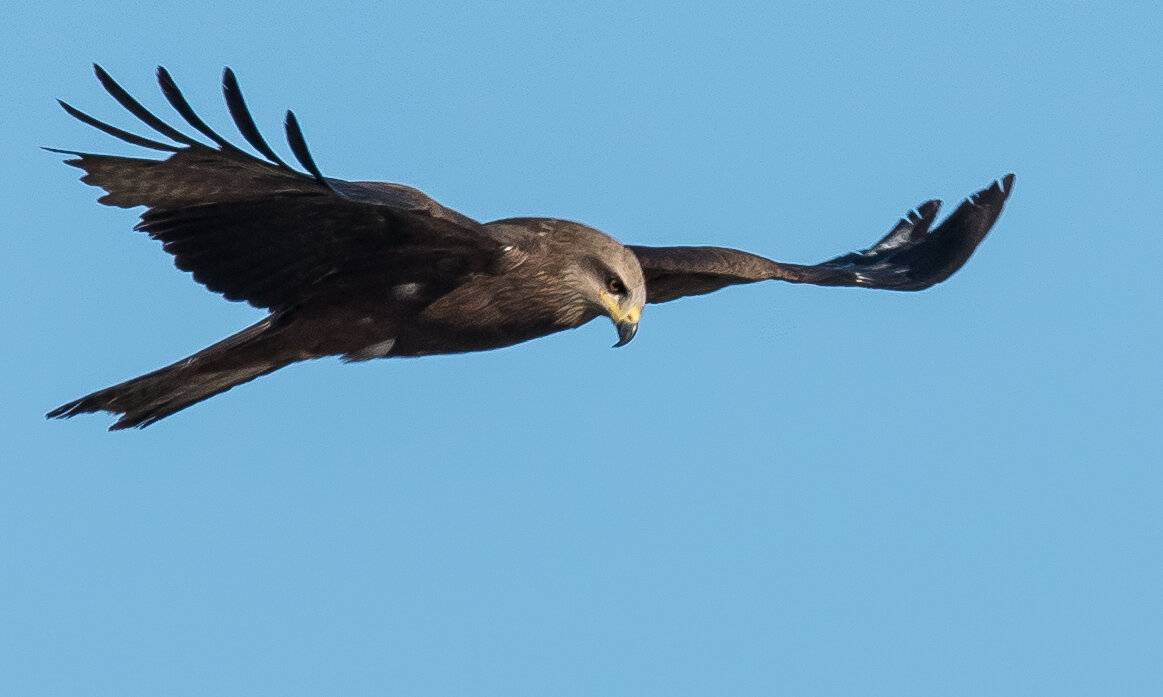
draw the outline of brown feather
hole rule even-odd
[[[896,290],[922,290],[946,279],[963,266],[994,224],[1012,190],[1014,175],[1010,174],[973,195],[934,230],[928,231],[940,204],[936,201],[926,202],[900,220],[888,234],[869,249],[844,255],[816,265],[802,265],[779,262],[739,250],[717,247],[663,247],[629,246],[641,264],[648,284],[648,303],[660,303],[686,296],[708,293],[730,285],[773,280],[829,286],[852,286]]]
[[[243,138],[264,157],[255,157],[226,141],[196,114],[165,69],[157,71],[163,94],[185,121],[214,144],[202,144],[159,120],[98,67],[97,77],[117,102],[146,126],[178,143],[173,145],[138,136],[64,105],[67,113],[123,141],[173,154],[158,160],[70,152],[68,163],[85,171],[82,181],[107,191],[99,200],[110,206],[146,208],[137,227],[159,241],[177,265],[212,291],[272,311],[262,322],[169,366],[78,399],[49,412],[50,419],[103,410],[121,415],[112,428],[143,427],[191,405],[296,361],[334,355],[350,361],[495,349],[578,326],[606,313],[616,323],[620,346],[634,337],[643,305],[761,280],[915,290],[943,280],[963,265],[998,217],[1012,186],[1013,175],[972,197],[931,233],[937,202],[924,203],[872,248],[812,266],[781,263],[739,250],[716,247],[626,247],[601,232],[577,223],[549,218],[514,218],[483,224],[445,207],[418,190],[401,184],[346,181],[324,177],[308,150],[298,123],[288,111],[286,133],[292,153],[307,172],[295,171],[273,151],[257,129],[231,70],[224,71],[223,86],[228,109]]]

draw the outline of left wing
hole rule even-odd
[[[660,303],[691,295],[706,294],[730,285],[775,280],[829,286],[852,286],[898,290],[921,290],[945,280],[963,266],[994,224],[1012,190],[1014,175],[1009,174],[971,196],[937,227],[929,231],[940,205],[939,201],[927,201],[899,221],[892,231],[869,249],[844,255],[816,265],[802,265],[778,262],[739,250],[716,247],[662,247],[628,246],[636,255],[643,269],[647,287],[647,303]]]
[[[413,282],[434,297],[469,273],[489,272],[502,255],[502,246],[480,223],[442,206],[418,190],[398,184],[347,181],[323,176],[312,158],[294,114],[287,112],[285,130],[289,147],[305,172],[294,169],[274,152],[259,132],[244,101],[234,73],[228,68],[223,72],[223,91],[228,110],[240,134],[262,157],[251,155],[212,130],[194,111],[167,71],[158,67],[158,83],[165,98],[186,123],[213,144],[206,144],[181,132],[145,108],[98,66],[93,67],[102,86],[127,112],[171,142],[148,139],[99,120],[62,102],[63,109],[80,121],[130,144],[169,154],[164,160],[53,150],[75,156],[66,162],[85,171],[82,181],[108,192],[98,200],[105,205],[146,208],[137,227],[161,242],[179,269],[193,273],[195,280],[230,300],[242,300],[277,313],[323,297],[345,303],[361,293],[376,303],[391,303],[390,287]]]

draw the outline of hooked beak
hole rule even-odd
[[[601,290],[598,295],[605,306],[610,317],[617,329],[619,340],[613,348],[624,346],[633,339],[637,331],[641,313],[641,306],[632,306],[626,311],[605,291]]]
[[[619,340],[613,347],[615,348],[623,346],[629,343],[634,337],[638,328],[638,321],[624,320],[616,324]]]

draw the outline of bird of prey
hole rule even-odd
[[[115,101],[166,141],[143,137],[99,120],[61,101],[66,112],[83,122],[133,145],[169,154],[162,160],[51,150],[71,156],[66,162],[85,171],[80,180],[105,190],[100,203],[125,208],[146,207],[136,227],[160,241],[177,266],[213,292],[269,311],[261,321],[172,365],[74,400],[46,414],[50,419],[100,411],[121,415],[110,430],[145,426],[214,395],[298,361],[334,355],[346,361],[480,351],[503,347],[579,326],[603,315],[613,320],[621,347],[635,336],[643,306],[762,280],[900,290],[921,290],[946,279],[965,263],[998,217],[1014,183],[1012,173],[969,197],[941,224],[933,227],[940,201],[922,202],[872,247],[814,265],[782,263],[739,250],[707,246],[626,246],[594,228],[561,219],[524,217],[481,223],[443,206],[420,191],[401,184],[342,180],[324,176],[312,158],[293,112],[285,113],[285,138],[302,171],[280,158],[259,132],[229,67],[223,73],[224,100],[236,127],[258,156],[237,147],[210,128],[194,111],[164,67],[156,71],[162,94],[180,117],[208,143],[179,131],[145,108],[99,66],[94,66],[98,80]]]

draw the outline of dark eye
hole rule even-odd
[[[611,277],[607,282],[607,289],[610,293],[619,295],[625,293],[626,289],[625,286],[621,280],[615,277]]]

